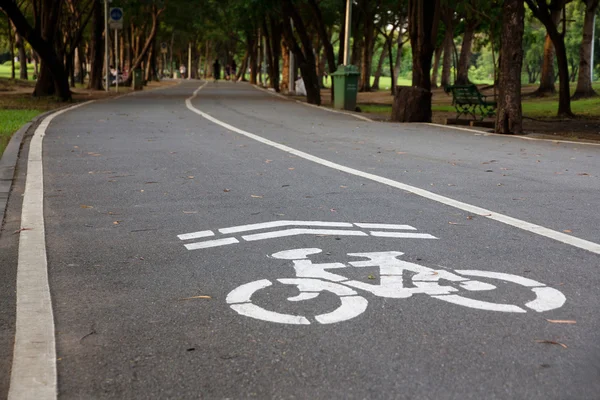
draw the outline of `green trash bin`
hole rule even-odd
[[[340,65],[337,70],[337,71],[331,74],[334,85],[334,108],[355,111],[356,107],[358,87],[358,81],[360,74],[357,67],[353,65]]]
[[[133,89],[134,91],[143,89],[143,72],[141,68],[140,68],[133,70]]]

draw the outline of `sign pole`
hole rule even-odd
[[[105,82],[105,89],[108,93],[110,87],[109,72],[110,74],[109,65],[109,51],[108,42],[109,38],[108,21],[108,0],[104,0],[105,6],[105,23],[104,27],[105,35],[105,77],[106,81]]]
[[[346,8],[345,25],[345,30],[344,53],[344,64],[349,66],[350,62],[350,42],[351,26],[352,4],[352,0],[347,0]]]
[[[116,91],[118,94],[119,88],[119,64],[118,45],[118,29],[115,29],[115,66],[117,75],[116,78]]]

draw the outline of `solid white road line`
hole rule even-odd
[[[382,231],[371,231],[370,234],[375,237],[398,238],[402,238],[429,239],[439,239],[431,234],[418,233],[398,232]]]
[[[32,399],[41,400],[57,398],[56,352],[53,313],[48,281],[44,220],[43,211],[43,177],[42,144],[46,129],[55,117],[65,112],[89,103],[87,102],[57,112],[46,117],[37,128],[31,140],[29,151],[26,182],[22,208],[21,227],[18,252],[16,324],[15,342],[8,400]]]
[[[273,221],[264,223],[259,223],[225,228],[219,229],[219,232],[224,234],[244,232],[255,230],[292,226],[305,226],[328,227],[352,227],[352,223],[336,222],[312,221],[300,221],[281,220],[277,221]]]
[[[595,253],[600,255],[600,244],[582,239],[538,225],[466,203],[449,198],[429,191],[383,177],[331,162],[326,160],[267,139],[235,127],[217,119],[197,109],[192,105],[192,101],[206,84],[206,83],[195,90],[192,96],[186,99],[186,105],[189,110],[222,127],[283,151],[330,168],[334,169],[406,191],[419,196],[480,216],[488,218],[538,235],[550,238],[563,243]]]
[[[214,236],[215,234],[211,231],[198,231],[200,232],[195,232],[191,233],[178,235],[179,240],[187,240],[201,238]]]
[[[247,241],[253,241],[269,239],[281,237],[285,237],[301,235],[311,235],[344,236],[368,236],[367,233],[361,231],[347,230],[336,230],[316,229],[297,228],[293,229],[289,229],[242,236],[243,239]]]
[[[221,246],[226,245],[239,243],[238,239],[231,237],[233,238],[227,238],[207,241],[188,244],[184,245],[188,250],[192,250],[208,248]]]
[[[408,230],[415,230],[417,229],[409,225],[388,224],[370,223],[356,223],[353,225],[355,225],[361,228],[370,229],[387,229]]]

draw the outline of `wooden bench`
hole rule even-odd
[[[445,88],[445,91],[452,94],[453,98],[452,104],[455,108],[457,112],[457,120],[463,115],[469,115],[473,117],[473,121],[478,119],[481,121],[487,117],[494,117],[496,112],[497,102],[495,101],[488,101],[486,96],[481,94],[474,83],[469,85],[459,85],[449,86]]]

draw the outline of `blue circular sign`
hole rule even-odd
[[[120,21],[123,17],[123,11],[119,8],[112,8],[110,12],[110,16],[113,21]]]

